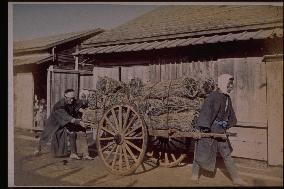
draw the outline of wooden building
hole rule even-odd
[[[56,71],[56,69],[75,69],[75,59],[72,53],[76,52],[76,48],[79,47],[82,42],[104,31],[100,29],[95,29],[86,31],[67,33],[59,35],[32,39],[33,40],[17,41],[13,43],[13,59],[14,77],[13,75],[14,83],[14,125],[19,128],[32,129],[34,116],[34,100],[35,94],[39,99],[43,99],[47,100],[47,78],[49,65],[52,65]],[[61,73],[61,77],[66,77],[66,82],[63,89],[76,87],[79,80],[77,77],[70,78]],[[81,73],[81,70],[92,70],[92,67],[81,67],[83,66],[78,64],[76,74]],[[54,88],[59,87],[56,85],[51,86]]]
[[[238,120],[237,125],[229,130],[238,133],[238,137],[231,137],[232,144],[234,149],[232,156],[266,161],[271,165],[283,165],[283,53],[283,6],[175,6],[161,6],[154,10],[113,29],[105,32],[88,40],[83,43],[82,50],[74,54],[80,57],[88,58],[95,66],[93,71],[95,84],[99,76],[106,75],[118,80],[128,81],[135,76],[142,78],[144,82],[155,82],[173,79],[185,75],[200,78],[209,76],[215,79],[222,73],[234,74],[235,80],[235,88],[231,96]]]

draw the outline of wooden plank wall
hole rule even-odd
[[[78,97],[79,77],[78,76],[79,73],[72,73],[52,72],[51,86],[51,108],[52,110],[53,105],[58,101],[64,96],[64,91],[67,89],[71,88],[75,90],[77,97]]]
[[[15,124],[14,122],[15,127],[17,127],[27,129],[32,129],[33,125],[34,111],[33,112],[34,104],[34,79],[32,74],[31,72],[29,73],[17,73],[14,77],[14,82],[15,80],[14,87],[14,95],[15,99],[14,104],[15,109],[14,110],[14,118]]]
[[[269,165],[283,165],[283,55],[282,58],[276,59],[266,60],[265,65],[267,69],[267,87],[268,85],[267,94],[267,98],[268,104],[267,102],[268,120],[268,161]]]
[[[93,85],[94,89],[96,88],[96,84],[98,80],[99,77],[107,76],[116,80],[119,80],[119,67],[117,66],[115,67],[94,67],[93,72]]]
[[[79,77],[80,83],[80,90],[85,89],[94,89],[93,80],[93,75],[80,75],[80,79]]]
[[[121,68],[121,81],[128,83],[132,78],[137,77],[141,79],[144,83],[148,83],[150,80],[150,75],[148,65],[132,65],[134,66],[122,67]]]

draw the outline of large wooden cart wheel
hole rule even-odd
[[[127,175],[133,173],[143,161],[146,152],[148,135],[146,126],[143,119],[139,114],[132,106],[128,105],[116,105],[106,111],[101,120],[97,131],[97,135],[96,140],[98,153],[101,159],[104,163],[108,170],[112,173],[122,175]]]
[[[153,137],[150,143],[149,148],[147,155],[157,160],[160,166],[165,167],[173,167],[179,165],[185,158],[188,150],[187,139],[185,138],[174,138],[168,139],[170,138],[157,137],[155,138]]]

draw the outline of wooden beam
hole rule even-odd
[[[75,56],[75,70],[78,70],[79,58],[78,56]],[[78,53],[79,49],[78,45],[76,45],[76,53]]]
[[[51,104],[51,95],[50,97],[51,93],[51,85],[50,87],[51,81],[51,77],[52,77],[51,75],[53,71],[53,66],[50,66],[48,70],[46,71],[48,72],[47,75],[47,118],[50,114]]]

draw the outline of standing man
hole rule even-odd
[[[205,100],[200,112],[198,120],[196,125],[198,130],[202,132],[225,133],[227,129],[235,125],[237,121],[232,105],[231,99],[229,95],[233,88],[233,83],[234,77],[228,74],[223,74],[218,77],[218,90],[211,93]],[[199,139],[196,144],[195,153],[192,170],[192,175],[191,179],[198,182],[200,168],[213,172],[215,170],[216,158],[218,151],[223,159],[226,167],[232,179],[234,184],[243,186],[246,185],[246,182],[242,180],[238,173],[237,169],[235,165],[231,156],[232,148],[229,139],[225,139],[203,138],[197,133],[196,138]]]
[[[89,156],[88,146],[87,135],[87,131],[86,127],[79,126],[75,126],[75,127],[69,129],[70,132],[75,132],[76,134],[76,140],[77,152],[78,154],[82,154],[82,158],[85,160],[93,160],[95,159]],[[76,101],[76,109],[75,107],[76,114],[76,118],[81,119],[84,111],[84,109],[88,107],[88,103],[89,91],[85,90],[82,90],[79,95],[79,99],[80,100]]]
[[[51,151],[55,157],[63,157],[68,155],[67,137],[69,137],[70,142],[71,150],[70,158],[79,160],[81,158],[77,155],[76,144],[76,133],[71,130],[77,127],[84,127],[84,123],[80,119],[76,119],[77,113],[76,109],[78,109],[75,100],[75,93],[73,89],[67,89],[64,93],[64,97],[55,104],[52,110],[50,115],[47,120],[46,125],[41,135],[37,149],[33,154],[38,155],[41,151],[41,147],[45,144],[51,139]]]

